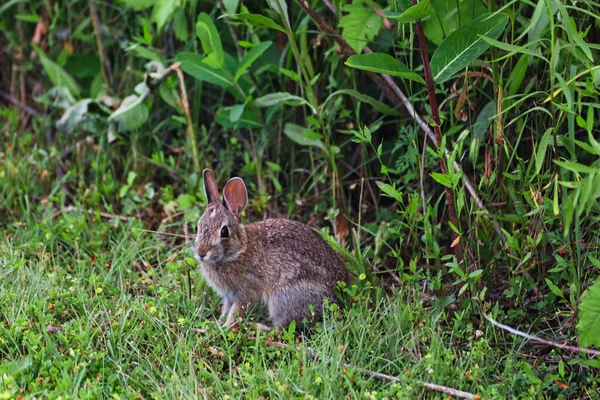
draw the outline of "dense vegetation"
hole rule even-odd
[[[600,362],[595,354],[527,340],[494,326],[487,318],[561,345],[600,350],[600,64],[600,2],[553,0],[527,1],[437,0],[376,2],[369,0],[283,1],[196,0],[34,1],[8,0],[0,9],[0,398],[54,397],[123,397],[366,398],[446,397],[422,383],[432,383],[488,398],[598,398]],[[205,200],[200,171],[212,167],[221,185],[232,175],[245,179],[251,198],[244,220],[255,221],[270,217],[288,217],[318,228],[345,259],[356,284],[346,289],[346,308],[328,307],[325,323],[305,338],[290,331],[260,333],[249,320],[231,332],[217,325],[218,298],[204,283],[192,257],[191,242]],[[360,368],[397,378],[393,383],[365,373]],[[250,320],[264,321],[264,312],[256,307]]]

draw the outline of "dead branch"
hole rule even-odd
[[[592,349],[582,348],[574,346],[567,345],[552,341],[536,337],[520,331],[498,322],[493,319],[486,314],[483,316],[493,325],[507,331],[512,334],[525,338],[532,341],[551,346],[574,352],[581,352],[592,355],[596,356],[600,356],[600,351]]]

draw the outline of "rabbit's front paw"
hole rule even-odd
[[[223,324],[224,327],[231,329],[237,326],[238,321],[238,317],[243,319],[244,313],[244,308],[240,303],[236,302],[232,302],[228,312],[226,321]]]

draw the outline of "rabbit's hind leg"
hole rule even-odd
[[[292,320],[296,320],[297,325],[302,326],[305,317],[311,322],[321,320],[323,303],[324,298],[333,296],[331,289],[322,284],[311,282],[299,282],[292,285],[288,285],[278,289],[272,293],[269,297],[267,305],[270,317],[273,323],[278,330],[288,327]]]

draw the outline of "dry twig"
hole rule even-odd
[[[520,331],[498,322],[493,319],[486,314],[483,316],[493,325],[507,331],[512,334],[522,337],[535,342],[567,350],[574,352],[582,352],[591,355],[596,356],[600,356],[600,351],[592,349],[582,348],[574,346],[567,345],[536,337]]]

